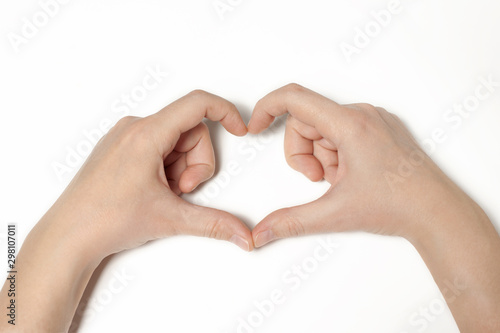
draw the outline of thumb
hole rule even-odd
[[[273,212],[264,218],[252,231],[254,246],[259,247],[277,239],[300,236],[308,234],[323,233],[341,230],[341,220],[340,215],[342,204],[338,201],[338,197],[330,190],[320,198],[312,202],[294,207],[283,208]]]
[[[189,203],[182,199],[177,197],[179,201],[174,204],[175,209],[169,212],[168,219],[172,222],[177,234],[181,234],[199,236],[229,241],[238,246],[245,251],[249,251],[253,250],[253,246],[252,233],[242,221],[230,213],[216,209],[200,206]]]

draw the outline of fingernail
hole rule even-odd
[[[230,239],[229,241],[236,245],[245,251],[247,251],[248,252],[250,248],[249,247],[249,243],[242,237],[238,235],[233,235]]]
[[[276,238],[272,230],[268,230],[258,233],[255,239],[255,247],[260,247],[272,241]]]

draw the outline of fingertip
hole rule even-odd
[[[179,188],[182,193],[189,193],[193,191],[201,182],[196,182],[192,180],[186,180],[182,181],[182,178],[181,181],[179,183]]]
[[[262,131],[262,129],[257,129],[253,127],[251,129],[249,126],[248,131],[248,133],[256,135],[257,134],[261,133]]]
[[[251,252],[254,248],[254,244],[252,236],[252,232],[248,228],[241,220],[234,216],[230,214],[231,218],[233,218],[235,223],[233,225],[233,234],[228,240],[239,247],[243,250],[247,252]]]
[[[244,124],[243,119],[238,127],[234,132],[233,134],[237,136],[244,136],[248,133],[248,129],[246,125]]]
[[[272,213],[267,216],[260,222],[256,225],[252,231],[252,238],[255,248],[261,247],[269,243],[277,238],[275,234],[272,230],[272,217],[276,214]]]
[[[168,179],[170,180],[167,180],[168,185],[171,190],[174,194],[178,196],[179,195],[183,192],[182,191],[179,187],[179,185],[177,181]]]
[[[333,184],[337,175],[338,167],[339,166],[330,166],[332,165],[325,167],[325,174],[324,176],[325,180],[331,184]]]
[[[219,216],[219,221],[224,221],[224,226],[221,233],[221,239],[224,239],[232,243],[240,248],[246,252],[250,252],[254,249],[254,245],[252,236],[252,232],[241,219],[228,212],[218,210],[214,210]]]
[[[254,236],[253,237],[253,241],[256,248],[262,247],[263,246],[277,239],[277,238],[274,233],[271,229],[267,229],[269,230],[265,230],[261,231]]]
[[[309,170],[305,170],[303,173],[309,180],[313,182],[317,182],[323,179],[324,174],[322,170],[314,169],[307,169]]]
[[[187,168],[182,174],[180,178],[178,186],[183,193],[188,193],[193,191],[200,184],[205,181],[211,178],[213,174],[214,166],[207,164],[199,164],[197,165],[192,165]]]
[[[253,117],[252,117],[249,122],[248,126],[247,127],[249,133],[252,134],[257,134],[261,132],[263,130],[258,128],[257,127],[254,120],[253,122]]]
[[[247,252],[249,252],[253,250],[253,241],[250,241],[244,237],[236,234],[229,239],[229,241],[237,246],[241,249]]]
[[[254,244],[252,235],[250,234],[249,238],[246,239],[248,239],[249,249],[247,252],[250,252],[254,250],[255,246]]]
[[[322,180],[325,174],[320,162],[312,155],[296,155],[290,156],[287,160],[288,164],[295,170],[301,173],[309,179],[310,181],[315,182]]]
[[[248,130],[240,114],[236,108],[234,108],[234,111],[228,115],[229,116],[225,118],[220,120],[221,123],[227,131],[236,136],[243,136],[247,134]]]
[[[314,211],[306,208],[309,204],[304,205],[284,208],[274,211],[267,216],[256,226],[252,232],[255,247],[258,248],[276,240],[284,238],[301,236],[310,233],[310,228],[304,222],[308,220]]]
[[[248,125],[248,129],[249,133],[254,134],[258,134],[271,125],[275,119],[275,117],[274,116],[269,114],[258,107],[258,102],[256,106],[257,107],[255,107],[251,117]]]

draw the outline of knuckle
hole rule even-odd
[[[388,112],[389,115],[394,118],[397,122],[402,124],[401,118],[397,115],[393,113],[390,113]]]
[[[372,132],[377,125],[379,118],[381,118],[379,111],[373,105],[365,103],[361,103],[353,105],[353,111],[351,114],[351,118],[352,124],[350,133],[356,137],[365,135]]]
[[[200,89],[196,89],[191,91],[188,95],[186,95],[192,98],[200,98],[208,95],[209,94],[205,91]]]
[[[139,119],[139,117],[131,116],[125,116],[118,120],[118,121],[115,126],[116,127],[125,127],[132,123],[138,119]]]
[[[294,91],[295,90],[299,91],[305,89],[300,84],[293,82],[286,84],[284,88],[290,90]]]
[[[217,239],[222,239],[223,237],[223,224],[221,219],[219,218],[218,218],[213,220],[208,223],[207,224],[205,228],[204,235],[206,237]]]
[[[369,115],[366,113],[361,111],[359,112],[354,112],[351,118],[352,121],[351,132],[354,136],[357,136],[362,135],[367,132],[368,129],[370,125],[371,120]]]
[[[150,123],[140,118],[138,118],[133,121],[128,123],[126,127],[123,132],[121,140],[124,145],[129,145],[132,147],[142,147],[146,145],[150,144],[151,140],[152,140],[150,127]]]
[[[399,116],[393,113],[385,111],[388,113],[388,114],[396,119],[400,119]]]
[[[112,135],[116,135],[120,136],[124,134],[128,130],[131,125],[139,119],[141,119],[139,117],[131,116],[126,116],[119,119],[109,132],[110,133],[112,133]]]
[[[388,112],[385,108],[379,107],[375,107],[375,109],[380,117],[384,119],[398,119],[398,117],[394,114],[390,112]]]
[[[302,86],[296,83],[289,83],[283,87],[284,90],[287,95],[294,95],[302,93],[305,91],[305,88]]]
[[[276,226],[283,233],[282,237],[293,237],[300,236],[305,234],[305,230],[303,225],[301,221],[289,209],[285,209],[281,218]]]
[[[369,113],[373,113],[376,112],[377,109],[372,104],[366,103],[359,103],[355,104],[359,110],[364,111]]]

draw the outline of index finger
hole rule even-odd
[[[305,124],[317,129],[320,134],[326,137],[330,138],[340,131],[347,116],[345,108],[333,101],[313,91],[296,84],[289,84],[270,93],[260,100],[255,107],[247,129],[250,133],[257,134],[269,126],[274,120],[274,118],[282,115],[288,112],[296,119]]]
[[[220,97],[201,90],[195,90],[172,103],[149,117],[154,120],[158,129],[167,133],[175,133],[178,137],[183,133],[195,127],[205,118],[215,121],[219,121],[226,130],[235,135],[242,136],[248,132],[244,122],[234,104]]]

